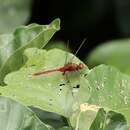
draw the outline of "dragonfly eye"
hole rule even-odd
[[[79,63],[79,68],[82,69],[84,68],[84,65],[81,63]]]

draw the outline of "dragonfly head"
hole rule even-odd
[[[80,63],[79,62],[78,68],[80,69],[82,69],[86,66],[84,64]]]

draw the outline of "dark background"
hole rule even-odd
[[[128,38],[130,35],[130,0],[56,0],[58,1],[52,0],[33,0],[32,9],[32,14],[29,23],[49,24],[50,22],[56,18],[60,18],[61,20],[61,29],[54,37],[54,39],[59,40],[67,41],[68,39],[70,42],[70,47],[75,51],[81,43],[84,38],[88,39],[87,40],[85,44],[80,51],[79,54],[82,58],[87,52],[87,54],[95,47],[103,42],[110,40],[118,39],[123,38]]]

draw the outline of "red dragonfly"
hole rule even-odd
[[[65,64],[63,67],[49,70],[45,71],[32,74],[34,76],[42,75],[47,74],[51,72],[62,72],[64,74],[67,72],[71,72],[78,71],[84,68],[85,67],[84,64],[80,63],[79,64],[73,63],[67,63],[69,64]]]
[[[68,63],[66,64],[62,67],[54,69],[51,69],[46,71],[38,72],[31,75],[33,76],[37,76],[47,74],[53,72],[62,72],[64,74],[68,72],[73,72],[81,70],[86,66],[82,63],[77,64],[75,63]],[[84,43],[85,43],[86,39],[85,38],[79,47],[75,54],[76,55]]]

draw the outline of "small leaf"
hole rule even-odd
[[[24,26],[15,30],[16,31],[12,34],[6,35],[0,35],[0,43],[1,41],[0,48],[0,83],[3,84],[3,80],[5,75],[10,72],[13,71],[17,70],[24,64],[25,60],[23,56],[22,57],[23,51],[27,48],[34,47],[41,48],[45,46],[54,34],[55,32],[59,30],[60,27],[59,26],[60,22],[59,19],[57,19],[52,22],[52,23],[48,25],[44,25],[32,24],[28,26]]]
[[[112,111],[105,112],[103,109],[99,109],[101,110],[98,112],[96,117],[92,124],[91,128],[89,129],[92,130],[98,130],[96,129],[103,130],[129,130],[127,123],[123,115],[120,114]]]

